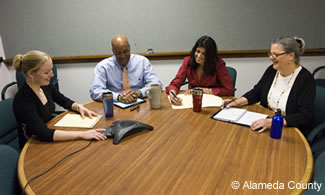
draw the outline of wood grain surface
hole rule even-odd
[[[313,165],[313,160],[309,145],[301,133],[295,128],[284,128],[281,140],[270,139],[269,131],[259,134],[243,126],[210,119],[210,117],[221,108],[203,108],[201,112],[195,113],[192,109],[178,110],[173,110],[168,102],[167,95],[162,92],[162,108],[156,110],[150,109],[149,100],[140,106],[140,112],[120,109],[114,106],[114,117],[109,119],[102,118],[94,128],[102,128],[112,124],[115,120],[135,120],[152,125],[154,130],[141,132],[123,139],[118,145],[112,145],[112,138],[104,141],[95,141],[86,149],[68,158],[48,173],[32,181],[27,189],[27,194],[188,194],[299,194],[302,190],[293,190],[288,188],[288,182],[305,183],[311,180]],[[19,179],[23,187],[26,181],[43,172],[65,156],[87,145],[89,141],[82,140],[51,143],[41,142],[32,137],[25,146],[20,156],[18,168]],[[251,189],[242,186],[246,183],[270,183],[274,186],[284,184],[284,189]],[[85,105],[100,114],[103,114],[103,105],[99,102],[91,102]],[[272,112],[258,105],[245,106],[249,110],[274,115]],[[65,114],[61,114],[47,124],[51,127]],[[237,180],[240,184],[239,190],[233,189],[231,183]],[[65,130],[77,130],[72,127]]]

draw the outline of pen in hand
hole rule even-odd
[[[178,98],[173,91],[170,91],[174,97],[178,100],[180,100]]]
[[[223,109],[227,108],[227,104],[228,105],[236,100],[234,99],[231,100],[231,101],[224,103]]]

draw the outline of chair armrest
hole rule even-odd
[[[321,66],[317,68],[313,71],[313,74],[312,72],[313,78],[315,76],[316,72],[320,71],[320,70],[325,68],[325,66]]]
[[[18,84],[16,83],[18,82],[14,81],[10,83],[6,85],[5,85],[1,92],[1,99],[4,100],[5,100],[5,94],[8,88],[12,86],[13,85]]]
[[[325,131],[325,122],[323,123],[322,123],[318,125],[311,131],[307,137],[307,141],[308,140],[310,144],[312,144],[319,133],[323,130]]]

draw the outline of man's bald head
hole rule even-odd
[[[111,42],[112,46],[113,53],[115,56],[117,61],[120,65],[124,66],[128,63],[130,56],[130,46],[128,42],[128,40],[124,35],[118,34],[113,38]]]
[[[126,37],[123,35],[119,34],[117,35],[113,38],[111,42],[112,46],[112,49],[122,46],[126,46],[130,47],[127,37]]]

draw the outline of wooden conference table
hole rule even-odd
[[[296,128],[284,128],[281,140],[270,139],[269,132],[258,134],[247,127],[214,120],[209,117],[221,108],[205,108],[199,113],[194,113],[192,109],[178,110],[173,110],[168,102],[167,95],[162,93],[162,108],[156,110],[150,109],[149,100],[140,106],[139,112],[114,107],[114,117],[109,119],[102,118],[95,127],[100,128],[106,127],[116,120],[137,120],[154,126],[154,131],[143,131],[124,139],[117,145],[112,145],[112,139],[101,141],[95,141],[87,148],[68,158],[48,173],[32,181],[25,191],[29,194],[156,194],[281,194],[299,193],[303,190],[290,190],[287,185],[290,180],[296,183],[307,183],[311,180],[313,166],[311,150],[303,135]],[[26,182],[34,176],[43,172],[65,156],[87,145],[89,141],[82,140],[51,143],[41,142],[31,138],[25,146],[19,160],[18,173],[21,186],[25,186]],[[285,184],[283,189],[251,189],[247,186],[251,181],[250,188],[254,188],[254,183],[270,183],[275,187],[281,188],[281,183]],[[98,102],[92,102],[85,106],[103,115],[103,104]],[[258,105],[245,106],[249,110],[273,115],[272,112]],[[51,127],[64,115],[60,115],[47,124]],[[240,188],[236,190],[231,187],[234,181],[239,181]]]

